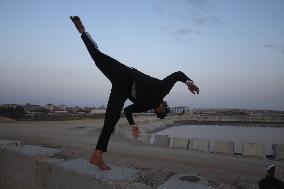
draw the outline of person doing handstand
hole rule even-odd
[[[190,78],[180,71],[173,73],[161,80],[154,78],[139,71],[133,68],[130,68],[100,51],[96,43],[86,31],[79,17],[77,16],[72,16],[70,17],[81,36],[81,37],[96,65],[105,76],[109,79],[112,84],[111,92],[109,98],[105,116],[103,128],[100,134],[95,150],[88,161],[97,166],[102,170],[108,170],[111,168],[105,164],[102,157],[103,153],[106,152],[110,137],[119,118],[125,102],[128,99],[134,103],[123,110],[127,119],[132,128],[133,135],[137,138],[140,132],[138,127],[135,124],[133,118],[132,113],[144,112],[153,109],[157,115],[157,117],[163,119],[167,113],[165,103],[163,99],[170,91],[176,82],[180,81],[186,84],[188,88],[194,95],[199,93],[199,89]]]

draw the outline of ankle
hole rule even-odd
[[[91,158],[102,159],[102,154],[104,153],[100,150],[95,150],[91,156]]]

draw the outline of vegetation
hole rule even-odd
[[[9,118],[14,119],[18,119],[16,120],[23,118],[25,114],[25,112],[24,107],[19,105],[20,106],[12,107],[0,107],[0,116]]]

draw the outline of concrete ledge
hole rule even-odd
[[[233,155],[234,153],[234,142],[230,141],[223,141],[213,140],[213,142],[212,140],[210,144],[211,150],[211,152],[216,153],[221,153]]]
[[[172,137],[172,139],[170,145],[171,148],[186,149],[188,149],[189,139],[176,137]]]
[[[210,151],[209,150],[209,140],[207,139],[194,138],[190,140],[190,148],[188,149],[192,150],[196,150],[206,152]]]
[[[284,144],[273,144],[272,146],[274,158],[276,160],[284,160]]]
[[[5,188],[9,189],[18,188],[27,188],[31,189],[35,188],[36,189],[41,188],[37,184],[37,176],[39,171],[38,166],[38,160],[41,158],[52,156],[56,154],[61,152],[61,150],[48,148],[37,146],[28,145],[20,146],[3,147],[0,156],[1,169],[0,171],[1,179],[0,188]]]
[[[242,146],[242,155],[245,156],[250,156],[264,158],[266,157],[265,148],[263,144],[249,143],[244,143]]]
[[[47,189],[56,188],[57,185],[58,187],[58,183],[54,182],[55,181],[54,176],[54,164],[60,162],[64,161],[63,159],[53,158],[45,157],[47,158],[38,159],[36,162],[36,183],[35,183],[37,188],[40,189],[44,189],[49,188]]]
[[[117,188],[125,188],[129,183],[135,182],[144,177],[145,172],[139,170],[115,166],[111,166],[112,169],[108,171],[102,171],[97,167],[90,164],[85,160],[81,158],[66,161],[55,157],[59,157],[62,150],[30,145],[23,145],[25,146],[0,147],[0,189],[18,189],[22,188],[35,189],[72,189],[85,188],[83,189],[100,188],[108,189]],[[10,141],[6,141],[7,145],[9,145]]]
[[[155,146],[159,146],[168,147],[170,142],[170,137],[166,135],[155,135],[154,144]]]

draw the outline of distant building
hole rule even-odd
[[[35,105],[28,103],[24,105],[25,112],[37,112],[42,110],[43,108],[43,107],[39,105]]]
[[[58,112],[59,111],[65,111],[67,109],[66,105],[62,104],[60,105],[56,108]]]
[[[104,106],[100,106],[102,107],[96,108],[91,110],[89,114],[101,114],[106,113],[106,108]]]
[[[3,104],[1,105],[0,106],[2,108],[15,108],[20,105],[16,104]]]
[[[68,114],[70,112],[63,110],[64,111],[57,110],[53,112],[56,114]]]
[[[94,109],[88,114],[101,114],[106,113],[106,110],[104,109]]]
[[[46,109],[52,112],[53,111],[55,111],[56,106],[52,104],[48,104],[44,107],[48,108]]]
[[[178,113],[179,114],[189,112],[189,107],[185,106],[180,106],[178,107],[170,107],[170,112],[173,113]]]

